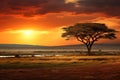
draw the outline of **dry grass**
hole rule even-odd
[[[119,61],[120,60],[120,56],[52,56],[50,57],[33,57],[19,58],[0,58],[0,63],[13,63],[17,62],[22,63],[50,63],[53,62],[51,63],[64,62],[73,62],[74,61],[78,62],[85,61],[83,62],[88,61]]]
[[[80,65],[84,66],[93,65],[103,64],[116,63],[120,62],[120,56],[53,56],[49,57],[30,57],[26,58],[28,57],[24,58],[0,58],[0,66],[1,70],[3,68],[32,68],[47,67],[52,67],[56,66],[54,67],[59,66],[57,67],[64,66],[73,66],[71,65],[76,66],[82,66]]]
[[[56,56],[52,57],[38,57],[20,58],[0,58],[0,80],[118,80],[120,79],[119,75],[120,77],[120,56],[59,56],[55,57]]]

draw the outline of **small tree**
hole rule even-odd
[[[115,35],[116,31],[113,29],[109,29],[105,24],[97,23],[78,23],[72,26],[65,27],[62,29],[66,32],[62,34],[62,37],[66,37],[68,41],[71,37],[75,37],[76,39],[84,44],[86,45],[84,46],[86,46],[88,51],[88,55],[91,55],[91,49],[93,44],[100,39],[115,39],[116,37],[116,33]]]

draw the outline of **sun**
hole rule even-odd
[[[25,41],[29,42],[33,41],[36,35],[36,31],[32,30],[21,30],[20,34],[21,32],[21,39],[23,39]]]
[[[29,36],[33,34],[33,30],[24,30],[23,33],[24,35]]]

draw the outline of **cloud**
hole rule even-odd
[[[49,13],[57,13],[65,11],[70,11],[72,10],[72,6],[75,6],[71,4],[67,4],[66,6],[65,1],[66,0],[1,0],[0,3],[0,8],[1,6],[0,10],[0,14],[7,15],[22,15],[30,17],[36,15],[43,15]]]
[[[102,14],[109,16],[112,20],[113,18],[111,17],[118,17],[115,19],[117,19],[116,21],[112,21],[113,23],[117,21],[118,21],[119,24],[120,18],[120,9],[119,11],[120,5],[119,6],[120,2],[119,0],[114,1],[114,0],[93,0],[0,0],[0,31],[12,29],[32,29],[32,28],[39,29],[47,29],[54,28],[62,26],[66,26],[74,24],[78,22],[92,22],[96,19],[100,20],[104,20],[100,18],[105,16],[101,15]],[[33,19],[33,16],[38,18]],[[108,20],[108,17],[107,18],[105,17],[106,20],[104,21]],[[20,17],[17,16],[22,16],[22,18]],[[76,8],[76,4],[78,5]],[[43,18],[40,18],[41,16]],[[6,16],[1,16],[4,15]],[[40,17],[38,17],[39,15]],[[46,16],[43,16],[44,15]]]
[[[120,13],[119,15],[120,11],[119,9],[120,7],[120,0],[79,0],[79,5],[80,5],[82,10],[79,12],[92,13],[101,13],[111,16],[120,17]]]
[[[21,15],[30,16],[34,15],[36,11],[34,10],[41,8],[41,6],[43,6],[46,2],[47,4],[48,0],[0,0],[0,8],[1,6],[0,11],[1,14],[10,15]]]
[[[96,13],[100,13],[110,16],[120,17],[120,9],[119,11],[120,5],[119,6],[120,2],[119,0],[0,0],[0,14],[3,15],[21,15],[29,17],[37,15],[44,15],[49,13],[53,13],[70,12],[79,14],[83,13],[85,14]]]

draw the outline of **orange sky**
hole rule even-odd
[[[63,38],[62,39],[61,35],[63,32],[61,28],[65,26],[73,25],[74,24],[80,22],[95,22],[104,23],[110,28],[117,29],[115,30],[120,31],[120,16],[119,11],[120,5],[120,1],[108,0],[99,1],[93,0],[1,0],[0,3],[0,44],[26,44],[43,45],[47,45],[51,46],[58,45],[79,44],[81,44],[81,43],[75,40],[71,40],[67,41]],[[119,33],[117,33],[117,37],[119,37],[115,40],[102,40],[97,43],[120,43],[119,41],[120,39]]]

